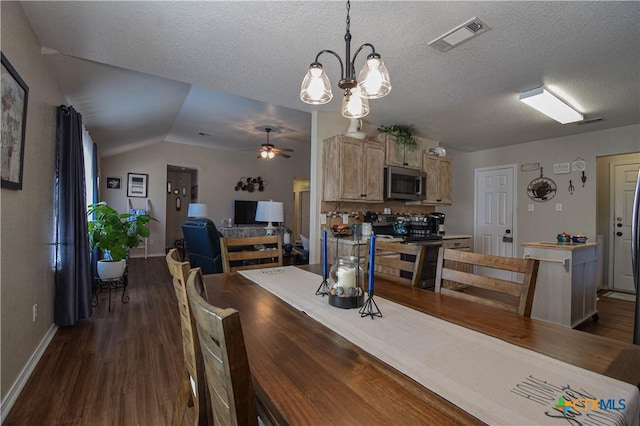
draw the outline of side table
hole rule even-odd
[[[128,269],[125,267],[125,271],[122,277],[110,279],[103,279],[99,277],[94,278],[95,285],[94,286],[94,300],[93,305],[94,307],[98,305],[99,301],[97,294],[95,292],[96,287],[101,291],[106,288],[108,291],[108,311],[111,312],[111,290],[117,291],[117,289],[122,288],[121,303],[128,303],[130,297],[126,294],[126,290],[128,283]]]

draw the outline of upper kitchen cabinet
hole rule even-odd
[[[324,140],[323,149],[324,179],[323,201],[383,202],[384,144],[377,141],[357,139],[339,135]]]
[[[451,163],[449,159],[443,157],[427,154],[423,154],[422,159],[422,169],[427,175],[427,190],[426,199],[422,204],[435,205],[451,205],[451,178],[452,174]]]
[[[410,146],[398,144],[393,136],[386,134],[380,134],[378,137],[380,141],[384,141],[385,145],[385,165],[389,166],[402,167],[418,170],[422,170],[422,151],[421,142],[417,140],[417,146]]]

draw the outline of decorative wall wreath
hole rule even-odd
[[[262,192],[266,186],[267,186],[268,182],[264,180],[259,176],[255,178],[247,177],[243,177],[236,183],[235,192],[240,190],[249,192],[253,192],[256,190]]]

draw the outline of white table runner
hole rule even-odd
[[[348,340],[452,403],[485,422],[494,425],[539,425],[543,424],[598,425],[638,425],[640,421],[640,393],[637,387],[554,359],[463,327],[445,321],[379,297],[374,298],[384,316],[374,320],[360,317],[357,309],[340,309],[328,305],[328,298],[314,295],[321,281],[321,276],[293,267],[284,267],[238,272],[244,276],[331,329]],[[559,403],[566,408],[556,408]]]

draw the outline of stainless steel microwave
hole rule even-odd
[[[427,177],[426,173],[412,169],[397,167],[385,167],[384,172],[384,198],[388,200],[395,200],[418,201],[426,199],[426,181]]]

